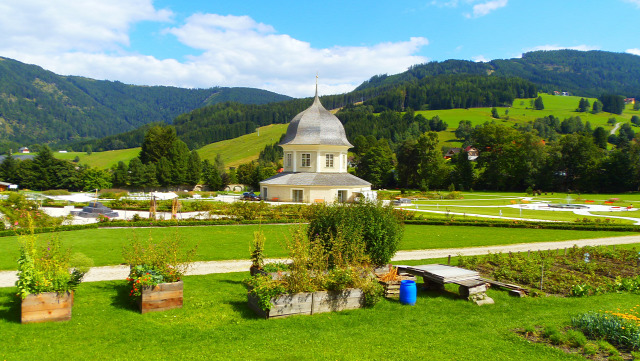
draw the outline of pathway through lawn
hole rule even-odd
[[[565,241],[527,243],[507,245],[461,248],[414,250],[408,251],[398,251],[391,261],[397,262],[407,260],[415,260],[441,258],[460,255],[467,256],[479,255],[502,252],[522,252],[569,248],[575,245],[579,247],[589,246],[631,244],[640,243],[640,236],[624,236],[620,237],[614,237]],[[227,261],[216,261],[194,262],[186,275],[202,275],[206,274],[240,272],[248,271],[251,264],[251,260],[231,260]],[[128,275],[129,267],[122,265],[91,268],[85,277],[83,282],[90,282],[114,280],[124,280]],[[0,287],[13,287],[17,278],[17,271],[0,271]],[[276,259],[281,262],[285,259]],[[277,260],[273,259],[266,262]]]

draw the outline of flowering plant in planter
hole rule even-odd
[[[130,287],[130,296],[137,298],[142,295],[142,289],[146,286],[154,287],[162,283],[170,283],[180,281],[182,277],[186,272],[197,250],[197,246],[187,250],[183,250],[183,240],[176,231],[173,236],[164,238],[159,241],[155,241],[151,235],[145,240],[140,239],[134,235],[129,244],[124,247],[123,254],[125,261],[130,267],[130,272],[127,279]]]
[[[53,233],[46,242],[34,234],[33,222],[29,222],[31,232],[21,238],[20,256],[18,260],[18,279],[16,283],[19,296],[24,299],[31,294],[39,294],[48,292],[65,293],[73,290],[79,285],[91,262],[86,256],[74,257],[78,260],[82,259],[83,267],[76,263],[77,267],[72,269],[70,251],[63,248],[57,233]]]

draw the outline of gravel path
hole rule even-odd
[[[586,246],[609,245],[640,243],[640,236],[630,236],[575,240],[570,241],[528,243],[497,246],[439,249],[414,250],[410,251],[398,251],[392,260],[397,261],[439,258],[445,258],[450,255],[454,257],[458,255],[470,256],[501,252],[520,252],[567,248],[575,246],[581,247]],[[187,275],[201,275],[217,273],[243,272],[249,269],[251,262],[247,260],[229,260],[225,261],[194,262]],[[113,280],[124,280],[128,274],[128,266],[117,265],[113,266],[93,267],[85,277],[84,282],[89,282]],[[14,285],[17,278],[17,271],[0,271],[0,287],[10,287]],[[274,261],[277,259],[271,259],[266,262]]]

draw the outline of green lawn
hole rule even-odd
[[[253,232],[261,228],[266,237],[265,253],[267,257],[286,257],[285,239],[290,236],[292,228],[299,225],[248,225],[244,226],[218,226],[167,228],[112,229],[106,228],[64,232],[59,233],[63,244],[74,252],[83,253],[94,260],[96,266],[113,265],[122,263],[122,248],[134,234],[140,237],[151,237],[158,239],[171,236],[176,230],[185,241],[185,245],[189,247],[199,244],[196,257],[198,261],[242,259],[248,259]],[[471,247],[533,242],[539,242],[622,236],[636,233],[615,232],[525,229],[449,226],[406,225],[404,237],[400,245],[400,250]],[[17,268],[16,260],[18,256],[18,237],[1,237],[0,242],[0,270],[11,270]],[[44,240],[51,235],[43,234]]]
[[[63,153],[55,152],[53,153],[55,158],[72,161],[76,156],[80,159],[79,164],[87,164],[92,167],[96,167],[100,169],[105,169],[110,168],[115,165],[120,161],[124,161],[126,165],[132,159],[138,156],[140,152],[140,148],[135,148],[118,150],[99,152],[93,152],[89,155],[85,152],[73,152]]]
[[[496,304],[480,307],[447,293],[443,294],[419,291],[416,306],[404,306],[395,301],[383,300],[373,308],[271,320],[258,319],[247,307],[246,291],[241,282],[249,272],[185,277],[184,308],[159,313],[139,314],[129,302],[124,281],[99,282],[81,284],[75,296],[72,320],[67,322],[23,325],[19,323],[20,307],[13,288],[0,288],[0,360],[158,360],[162,359],[199,360],[298,360],[302,359],[333,360],[339,359],[378,360],[396,359],[409,360],[578,360],[583,358],[543,345],[531,343],[514,334],[513,329],[530,325],[553,325],[561,327],[569,323],[572,315],[591,310],[613,310],[637,303],[637,294],[611,294],[581,298],[515,298],[502,291],[488,290]]]
[[[280,138],[286,131],[288,124],[273,124],[259,128],[259,137],[258,132],[249,134],[236,138],[209,144],[197,150],[201,160],[208,159],[213,162],[217,154],[221,154],[226,167],[234,166],[235,167],[241,164],[249,162],[258,158],[260,151],[262,151],[266,145],[270,145],[278,142]]]

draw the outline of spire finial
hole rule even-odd
[[[318,71],[316,74],[316,82],[315,97],[317,100],[318,96]]]

